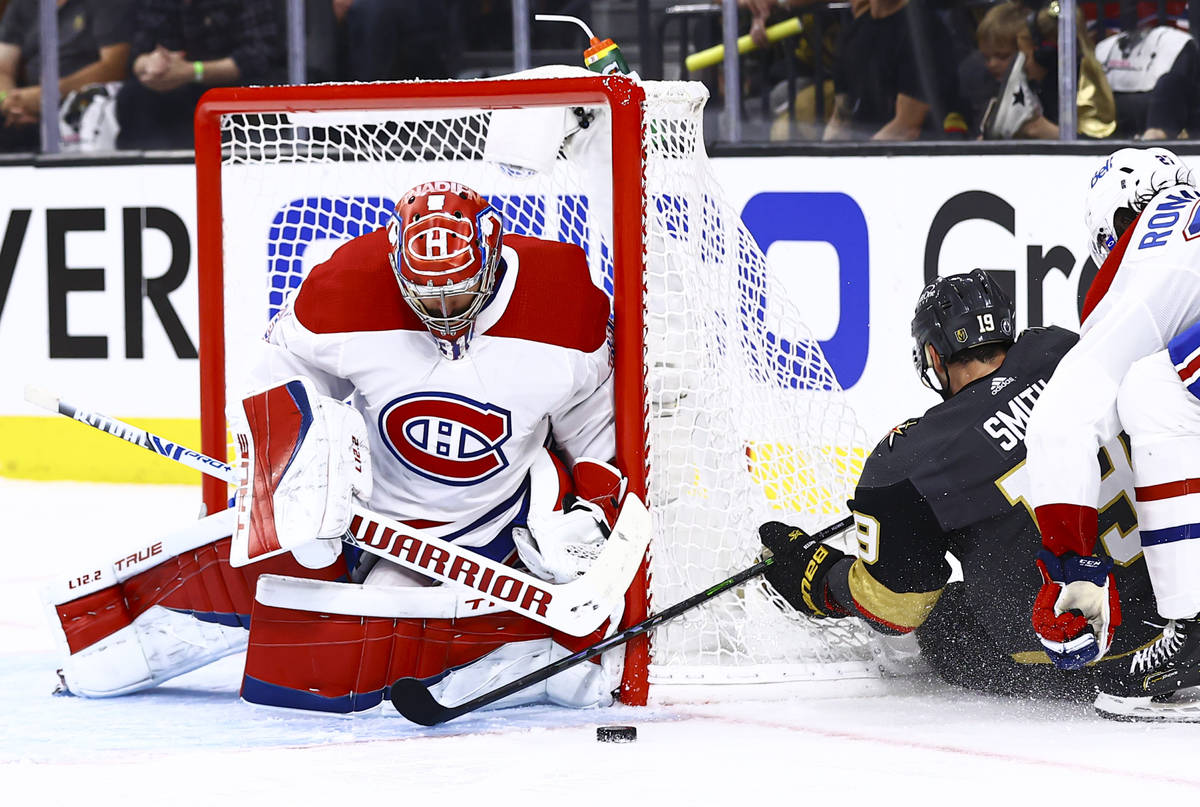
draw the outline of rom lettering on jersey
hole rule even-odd
[[[1138,251],[1164,246],[1181,221],[1187,222],[1183,230],[1185,239],[1190,240],[1200,234],[1200,224],[1197,220],[1200,215],[1200,195],[1190,190],[1182,189],[1167,194],[1165,199],[1157,204],[1153,209],[1142,212],[1147,228],[1138,244]],[[1190,206],[1190,211],[1184,211]]]

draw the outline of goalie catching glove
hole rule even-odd
[[[814,618],[841,617],[848,616],[849,612],[832,597],[828,589],[827,580],[829,573],[838,562],[848,557],[844,552],[812,539],[803,530],[775,521],[762,524],[759,528],[760,538],[764,546],[772,552],[775,561],[763,573],[767,580],[792,607]]]
[[[627,489],[627,479],[609,463],[587,458],[577,460],[569,477],[556,456],[544,451],[534,462],[530,471],[530,499],[526,527],[513,528],[513,537],[521,560],[535,576],[557,583],[567,583],[586,573],[603,549],[617,517]]]
[[[231,548],[231,563],[236,567],[288,551],[306,568],[324,568],[341,553],[341,537],[349,526],[355,497],[365,502],[372,493],[371,463],[366,427],[361,414],[347,404],[320,394],[310,379],[295,378],[244,398],[229,417],[239,454],[239,466],[242,476],[235,498],[237,521]]]
[[[1060,669],[1077,669],[1104,656],[1121,621],[1118,593],[1112,573],[1113,564],[1110,559],[1094,556],[1083,556],[1070,552],[1060,556],[1044,549],[1038,553],[1037,566],[1043,578],[1043,584],[1035,600],[1032,619],[1034,629],[1052,662]]]

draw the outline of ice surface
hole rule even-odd
[[[8,561],[0,572],[0,780],[5,804],[123,805],[354,804],[422,805],[495,804],[815,805],[994,804],[1052,799],[1105,804],[1200,792],[1200,725],[1117,724],[1099,719],[1083,706],[978,696],[924,681],[897,682],[888,696],[759,703],[718,702],[683,706],[576,711],[544,707],[478,713],[429,730],[380,713],[349,719],[257,709],[238,700],[241,657],[232,657],[146,693],[107,701],[52,697],[56,648],[43,615],[39,590],[54,568],[71,569],[70,559],[99,546],[128,546],[157,532],[155,526],[184,524],[198,513],[199,488],[35,483],[0,479],[0,499]],[[619,723],[639,726],[639,740],[631,744],[598,744],[593,727]]]

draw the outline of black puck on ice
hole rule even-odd
[[[599,742],[622,743],[634,742],[637,738],[637,729],[633,726],[599,726],[596,730],[596,737]]]

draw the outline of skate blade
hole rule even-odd
[[[1123,722],[1155,722],[1200,723],[1200,694],[1195,687],[1178,693],[1169,699],[1145,697],[1121,697],[1099,693],[1093,705],[1096,712],[1106,719]]]

